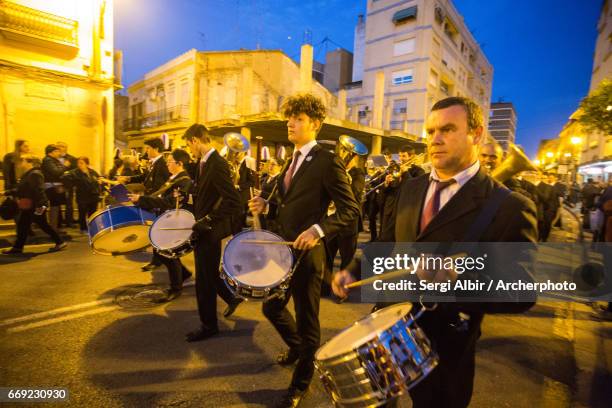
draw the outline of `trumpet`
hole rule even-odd
[[[405,162],[398,165],[394,162],[388,166],[381,174],[375,177],[371,180],[369,184],[368,190],[365,194],[366,196],[372,192],[383,186],[386,182],[386,179],[381,182],[379,180],[384,177],[390,174],[396,179],[400,177],[403,173],[409,170],[412,165],[419,165],[417,166],[424,165],[425,153],[421,153],[412,157]],[[372,184],[375,184],[372,188]]]
[[[239,168],[242,154],[248,151],[250,147],[250,143],[245,136],[239,133],[231,132],[225,134],[223,140],[227,150],[227,155],[226,159],[229,163],[232,182],[236,185],[239,179]]]

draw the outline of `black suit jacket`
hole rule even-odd
[[[145,194],[150,194],[156,191],[169,179],[170,175],[167,165],[163,156],[162,156],[154,162],[153,166],[149,172],[145,174],[141,174],[130,177],[130,183],[143,183],[145,188]]]
[[[292,161],[288,161],[278,177],[276,191],[269,199],[269,206],[268,219],[273,220],[274,229],[285,239],[292,241],[302,232],[314,224],[318,224],[326,236],[335,234],[348,225],[359,216],[359,207],[353,195],[344,166],[334,154],[323,149],[319,145],[315,145],[304,159],[302,163],[294,175],[288,190],[284,192],[283,181],[286,173],[290,167]],[[326,218],[327,211],[331,200],[336,205],[336,213]]]
[[[186,171],[184,171],[177,174],[175,178],[166,182],[162,187],[167,188],[161,194],[141,196],[136,204],[146,210],[153,210],[157,209],[160,212],[175,208],[176,204],[176,199],[174,196],[174,190],[178,189],[180,193],[179,204],[181,208],[185,208],[187,205],[189,195],[191,192],[193,187],[193,183]]]
[[[66,168],[59,160],[47,155],[43,158],[41,168],[43,174],[46,182],[61,182],[61,177],[66,170]]]
[[[196,170],[196,182],[193,192],[193,201],[194,215],[198,222],[206,222],[214,229],[213,239],[221,239],[233,233],[234,227],[241,217],[242,209],[238,192],[235,188],[231,179],[229,165],[215,149],[210,155],[200,171],[199,161]]]
[[[23,174],[17,185],[11,193],[15,197],[19,199],[23,198],[32,200],[32,209],[39,208],[49,204],[44,189],[44,178],[43,174],[39,168],[33,168]]]

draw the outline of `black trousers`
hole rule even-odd
[[[87,219],[97,210],[97,206],[98,202],[96,200],[91,202],[78,202],[79,221],[79,225],[81,230],[87,230]],[[66,219],[69,221],[69,218]]]
[[[186,267],[183,265],[179,258],[170,258],[157,254],[158,258],[163,265],[165,265],[168,271],[170,286],[171,290],[178,291],[182,290],[183,284],[183,280],[189,277],[190,274]],[[156,249],[153,251],[157,253]]]
[[[18,213],[17,220],[17,238],[15,244],[12,246],[16,249],[23,249],[27,239],[32,223],[37,224],[41,230],[42,230],[50,236],[56,244],[60,244],[63,242],[58,233],[47,223],[46,214],[38,215],[34,214],[34,210],[22,210]]]
[[[75,194],[73,186],[66,186],[66,191],[65,220],[66,225],[74,223],[74,210],[73,206],[74,198]],[[81,214],[80,207],[82,206],[77,202],[79,210],[79,220],[80,222]]]
[[[355,254],[357,247],[358,233],[356,232],[353,234],[344,236],[338,235],[327,241],[326,245],[327,251],[327,267],[325,270],[324,282],[327,284],[331,284],[331,279],[333,275],[334,260],[339,250],[341,258],[340,270],[346,268],[353,258]]]
[[[263,304],[263,313],[274,326],[290,349],[298,351],[299,357],[291,382],[291,386],[296,387],[302,390],[306,389],[310,383],[314,373],[314,355],[320,344],[319,306],[322,277],[325,261],[325,249],[321,243],[302,257],[298,264],[292,277],[287,295],[284,299],[275,298]],[[291,297],[293,296],[296,319],[291,315],[286,306]]]
[[[199,316],[204,329],[214,329],[218,328],[217,315],[217,294],[228,304],[235,300],[234,296],[225,284],[219,273],[221,253],[221,241],[215,240],[208,240],[204,237],[200,237],[196,242],[194,250],[195,255],[196,289]]]
[[[378,235],[377,224],[377,216],[380,211],[379,203],[378,202],[377,197],[371,197],[369,204],[368,213],[369,227],[372,241],[376,240]]]

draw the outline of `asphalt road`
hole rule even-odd
[[[45,253],[51,245],[27,247],[29,255],[21,257],[0,256],[0,387],[63,387],[70,391],[69,401],[60,406],[89,407],[267,407],[279,399],[290,381],[291,371],[274,364],[275,355],[283,349],[283,342],[263,316],[257,303],[242,304],[231,319],[220,318],[221,335],[206,342],[186,343],[183,335],[198,326],[194,289],[188,286],[180,298],[170,303],[153,307],[142,301],[143,295],[126,299],[127,292],[142,293],[143,285],[156,284],[165,285],[168,276],[162,266],[152,273],[141,272],[139,266],[148,260],[148,254],[114,257],[92,255],[83,236],[75,236],[67,250],[59,253]],[[486,316],[478,346],[476,378],[472,407],[609,407],[612,400],[612,323],[595,320],[588,305],[574,303],[548,302],[539,304],[526,314]],[[343,328],[369,313],[371,306],[353,301],[339,305],[325,298],[321,305],[322,339],[327,340]],[[331,403],[319,380],[315,380],[303,407],[330,407]],[[410,407],[409,398],[402,398],[400,406]],[[193,268],[192,255],[186,257],[186,265]],[[220,311],[225,306],[219,299]]]

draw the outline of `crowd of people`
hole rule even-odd
[[[222,240],[246,227],[246,212],[262,219],[263,226],[291,242],[298,261],[289,284],[288,295],[265,302],[262,310],[289,347],[276,360],[282,365],[297,364],[282,407],[298,406],[314,374],[313,358],[320,342],[319,305],[320,296],[332,293],[342,302],[348,292],[344,285],[361,277],[356,254],[358,236],[366,218],[371,240],[387,242],[432,242],[461,241],[471,223],[480,222],[479,214],[489,208],[488,199],[503,189],[504,201],[493,209],[498,216],[484,224],[476,241],[528,242],[547,241],[552,227],[560,221],[559,210],[563,199],[570,205],[581,203],[584,214],[597,210],[606,215],[598,239],[608,239],[612,232],[612,187],[604,188],[589,179],[581,189],[574,183],[568,188],[551,173],[528,172],[495,181],[489,176],[504,163],[501,147],[484,139],[480,108],[467,98],[451,97],[435,103],[427,122],[429,164],[410,144],[400,147],[397,162],[392,151],[385,151],[383,157],[366,159],[353,151],[335,155],[315,141],[326,114],[322,102],[311,94],[288,98],[283,109],[293,150],[290,158],[269,158],[256,172],[244,152],[222,157],[205,125],[193,124],[182,137],[186,148],[167,151],[161,139],[146,139],[143,157],[134,154],[118,156],[106,177],[91,168],[89,158],[69,155],[67,144],[60,142],[46,146],[43,161],[32,155],[28,141],[19,140],[3,160],[5,195],[13,198],[15,209],[11,215],[17,222],[17,241],[4,253],[21,254],[34,222],[55,241],[54,252],[66,247],[59,234],[62,227],[77,226],[87,234],[87,220],[101,205],[108,186],[119,183],[130,187],[129,200],[135,205],[159,214],[177,205],[192,212],[196,220],[192,236],[195,254],[196,295],[201,326],[186,335],[187,342],[206,340],[218,334],[216,295],[228,303],[223,315],[230,316],[241,302],[228,289],[219,274]],[[433,373],[410,391],[415,407],[467,406],[472,394],[475,346],[484,314],[491,312],[484,306],[467,307],[449,303],[428,314],[421,324],[440,354],[440,365]],[[164,264],[170,279],[163,301],[170,301],[181,295],[183,282],[193,275],[177,258],[164,257],[154,249],[152,261],[142,267],[145,271]],[[532,304],[519,304],[505,312],[523,312]],[[436,216],[444,207],[446,223],[436,222]],[[286,309],[291,297],[295,307],[295,318]],[[340,271],[334,271],[334,258],[340,252]],[[460,331],[456,319],[467,317]],[[254,191],[259,176],[261,191]]]

